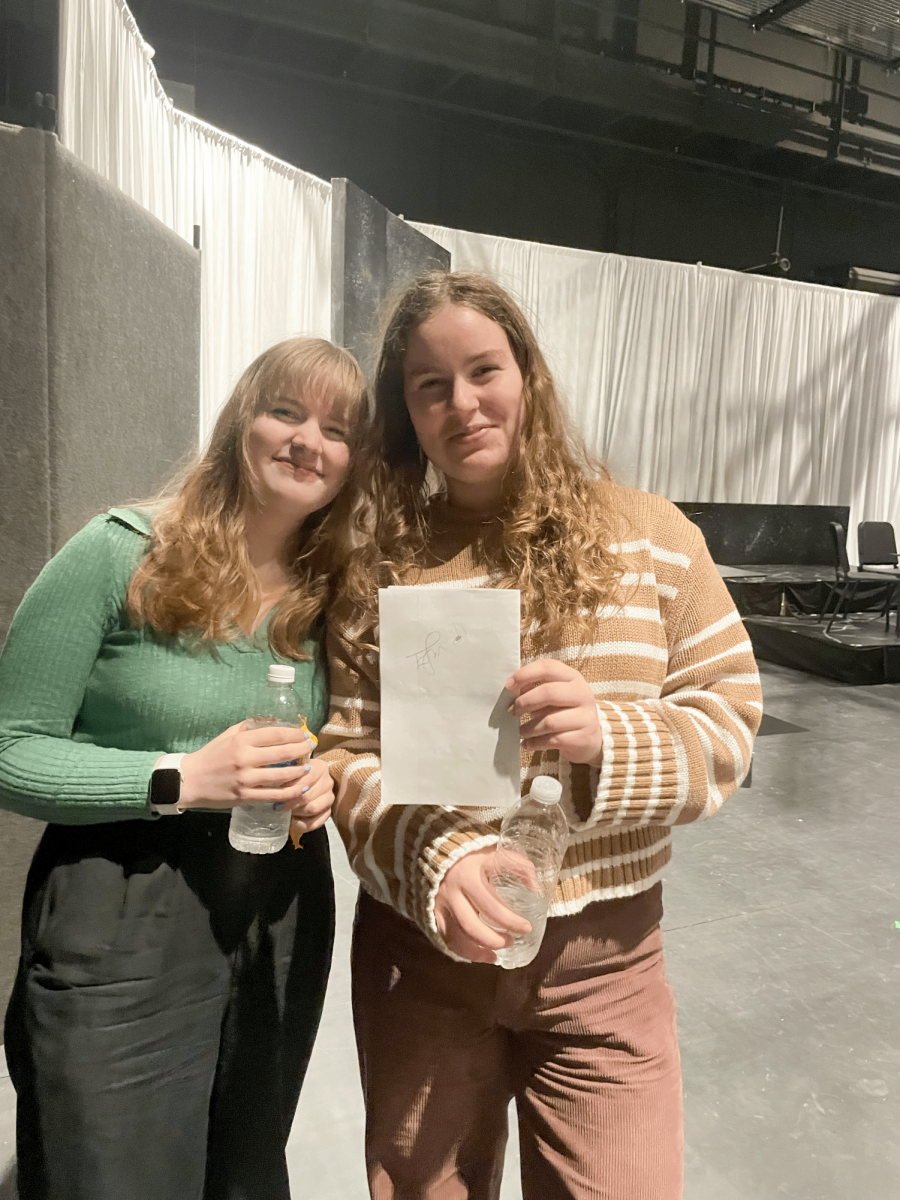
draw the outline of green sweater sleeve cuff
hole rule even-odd
[[[0,806],[25,816],[60,824],[82,824],[154,817],[147,800],[151,772],[162,751],[128,751],[69,742],[55,738],[24,738],[0,757]],[[40,771],[34,768],[38,758],[42,765]]]

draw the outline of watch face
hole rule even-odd
[[[181,777],[180,772],[176,769],[162,768],[153,771],[151,779],[150,803],[154,805],[176,805],[180,799]]]

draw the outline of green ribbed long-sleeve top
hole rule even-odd
[[[131,624],[125,611],[126,590],[135,568],[148,547],[151,516],[142,510],[112,509],[90,521],[45,567],[17,609],[0,662],[0,806],[50,823],[79,824],[154,817],[147,803],[148,782],[155,762],[163,752],[192,752],[246,716],[253,690],[266,679],[269,664],[278,660],[268,645],[265,621],[254,637],[208,647],[181,638],[161,638]],[[295,687],[311,729],[316,733],[326,716],[327,688],[317,641],[305,645],[311,661],[297,662]]]

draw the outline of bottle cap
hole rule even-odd
[[[544,775],[533,778],[529,795],[543,804],[549,804],[557,803],[560,799],[562,794],[562,784],[558,779]]]
[[[275,664],[268,667],[268,682],[274,682],[293,685],[295,678],[295,667],[292,665],[285,665]]]

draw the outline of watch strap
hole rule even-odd
[[[184,753],[169,753],[163,755],[157,762],[151,775],[148,797],[149,807],[156,815],[181,815],[185,810],[179,806],[177,798],[180,792],[181,773],[180,768]]]

